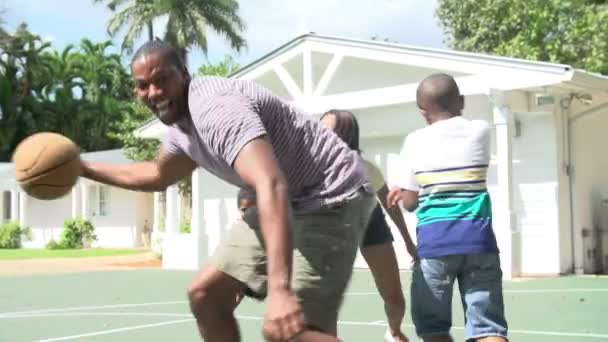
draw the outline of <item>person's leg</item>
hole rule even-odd
[[[451,305],[454,281],[462,258],[458,256],[448,256],[437,258],[421,258],[415,262],[412,275],[411,292],[411,312],[417,335],[421,337],[425,342],[452,342],[450,332],[452,321],[452,316]]]
[[[505,317],[502,289],[502,273],[498,254],[477,254],[466,256],[463,272],[458,279],[466,319],[465,334],[467,341],[490,342],[506,342],[508,327]]]
[[[405,313],[405,309],[406,305],[399,273],[397,258],[392,244],[394,240],[391,232],[380,205],[378,204],[373,211],[362,243],[361,252],[372,273],[376,286],[384,302],[384,307],[388,322],[390,335],[392,336],[392,340],[396,342],[406,341],[406,337],[401,330],[401,326]]]
[[[405,340],[405,336],[401,330],[401,326],[405,313],[406,304],[400,279],[398,265],[395,252],[391,242],[378,245],[374,245],[362,248],[361,252],[371,271],[377,288],[384,302],[384,307],[388,322],[391,335],[398,341]]]
[[[246,287],[245,284],[229,276],[223,272],[212,266],[208,266],[196,275],[192,282],[188,291],[188,296],[191,310],[196,319],[199,332],[204,341],[210,342],[217,341],[240,341],[240,336],[237,322],[233,313],[238,303],[234,298],[242,294]]]
[[[338,314],[342,304],[344,293],[350,281],[356,254],[361,242],[364,230],[367,225],[375,200],[372,193],[362,192],[341,206],[328,209],[323,209],[310,213],[295,213],[294,218],[294,248],[293,288],[301,303],[307,321],[311,329],[333,336],[337,336],[337,326]]]
[[[192,313],[195,316],[201,337],[207,342],[221,341],[234,342],[240,341],[237,321],[232,313],[244,295],[260,299],[265,296],[266,268],[266,260],[261,241],[256,231],[245,222],[240,220],[235,223],[210,259],[209,264],[198,274],[194,277],[188,291],[188,296]]]

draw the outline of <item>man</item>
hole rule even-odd
[[[434,74],[423,80],[417,90],[417,104],[423,117],[429,125],[410,134],[405,140],[401,154],[403,165],[399,179],[399,188],[390,191],[387,200],[391,206],[401,203],[409,211],[417,210],[417,236],[419,260],[414,265],[411,288],[412,317],[418,335],[428,342],[450,341],[452,287],[457,278],[464,308],[466,323],[465,334],[468,341],[507,341],[507,323],[504,316],[502,290],[502,275],[495,236],[492,227],[491,204],[486,185],[487,170],[490,159],[490,128],[486,122],[466,119],[461,116],[465,101],[452,77],[445,74]]]
[[[160,121],[170,127],[156,161],[117,166],[90,162],[83,163],[83,175],[93,180],[133,190],[160,191],[188,175],[199,165],[226,182],[256,194],[258,223],[232,230],[218,248],[210,263],[197,274],[188,291],[189,301],[202,338],[207,342],[240,340],[238,325],[233,313],[239,293],[249,293],[258,298],[267,298],[262,332],[268,341],[336,341],[335,335],[338,310],[351,275],[356,252],[374,202],[373,195],[367,188],[367,176],[361,158],[332,132],[297,111],[265,89],[252,82],[212,77],[191,80],[188,72],[175,50],[160,41],[151,41],[143,45],[134,55],[131,66],[137,97],[149,107]]]

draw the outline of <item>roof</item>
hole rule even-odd
[[[379,50],[389,52],[399,52],[417,55],[438,57],[457,60],[475,60],[477,63],[515,67],[519,69],[527,69],[533,71],[538,71],[562,74],[566,72],[571,72],[578,82],[592,82],[597,81],[604,82],[608,82],[608,76],[589,72],[580,69],[576,69],[569,65],[556,63],[537,61],[478,53],[466,52],[448,49],[430,48],[389,42],[370,40],[362,40],[326,35],[321,35],[310,33],[296,37],[238,70],[228,77],[238,77],[257,67],[264,62],[284,52],[289,49],[306,41],[315,42],[330,43],[343,46],[373,48]],[[601,89],[608,91],[608,87],[605,83]]]

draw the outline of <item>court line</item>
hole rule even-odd
[[[81,316],[130,316],[135,317],[139,316],[150,317],[186,317],[190,314],[164,313],[132,312],[133,313],[121,312],[85,312],[83,313],[53,313],[15,316],[9,318],[29,318],[52,317]],[[190,321],[195,320],[192,318],[186,319],[163,322],[154,324],[140,325],[129,327],[105,330],[84,334],[68,336],[36,341],[37,342],[44,342],[59,341],[115,333],[125,331],[141,329]],[[585,338],[608,338],[608,334],[568,332],[527,330],[517,329],[509,329],[509,334],[539,335],[546,336],[572,337]],[[344,321],[342,320],[338,322],[339,325],[362,326],[377,326],[386,327],[388,324],[384,321],[374,321],[370,322],[360,321]],[[236,318],[240,320],[252,320],[261,321],[264,317],[243,315],[237,315]],[[458,330],[464,330],[464,327],[459,326],[455,326],[451,329]],[[409,328],[414,328],[413,324],[404,324]]]
[[[165,301],[142,303],[118,304],[91,306],[67,307],[61,308],[41,309],[24,311],[10,312],[0,312],[0,317],[11,315],[24,314],[39,313],[62,312],[85,310],[107,309],[150,306],[180,304],[186,304],[188,301],[183,300],[179,301]],[[503,290],[503,293],[565,293],[588,292],[608,292],[608,288],[567,288],[563,289],[541,289]],[[359,296],[378,295],[378,291],[371,291],[367,292],[348,292],[346,296]]]
[[[56,313],[45,313],[23,314],[0,317],[0,319],[11,319],[34,318],[48,318],[69,317],[92,316],[98,317],[103,316],[108,316],[112,317],[117,316],[144,317],[176,317],[187,318],[185,317],[193,318],[192,314],[153,312],[58,312],[60,313],[54,312]]]
[[[564,289],[520,289],[522,290],[511,289],[503,290],[503,293],[569,293],[600,292],[608,292],[608,288],[568,288]],[[353,296],[359,296],[378,295],[378,291],[371,291],[367,292],[351,292],[346,295]],[[403,292],[409,292],[408,290]]]
[[[188,302],[183,300],[181,301],[171,301],[155,302],[141,303],[119,304],[102,305],[92,306],[67,307],[61,308],[41,309],[25,311],[10,312],[6,312],[0,313],[0,317],[16,315],[23,314],[46,313],[61,312],[65,312],[83,310],[111,309],[120,308],[126,308],[148,306],[166,305],[177,304],[184,304]]]
[[[183,319],[179,320],[174,320],[151,324],[140,325],[124,327],[122,328],[103,330],[87,333],[60,337],[37,340],[34,342],[53,342],[71,340],[86,337],[98,336],[103,335],[112,334],[120,332],[131,331],[163,326],[182,323],[189,322],[193,321],[195,319]]]

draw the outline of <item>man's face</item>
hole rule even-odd
[[[135,91],[137,98],[143,102],[154,114],[158,119],[166,125],[171,125],[180,120],[187,111],[187,97],[186,93],[187,81],[187,76],[185,72],[179,70],[172,64],[167,62],[160,52],[142,56],[131,65],[133,78],[135,82]]]

